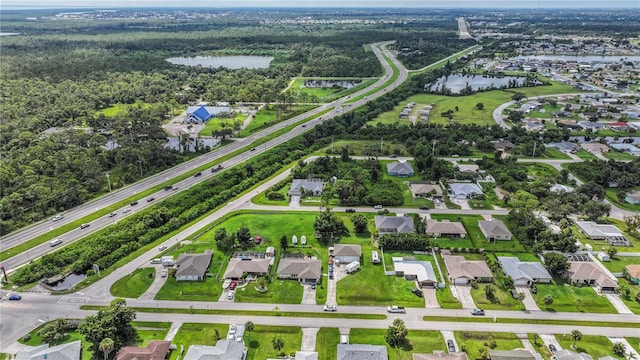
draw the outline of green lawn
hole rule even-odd
[[[583,149],[581,149],[575,153],[579,158],[586,161],[591,160],[596,160],[598,159],[596,156],[589,152]]]
[[[494,285],[495,290],[495,299],[491,301],[485,296],[485,287],[490,284],[479,284],[478,289],[471,289],[471,294],[476,305],[480,308],[486,310],[511,310],[515,311],[520,310],[524,310],[524,306],[520,300],[514,299],[508,291],[502,290],[500,286]]]
[[[186,354],[190,345],[207,345],[212,346],[216,344],[216,330],[220,339],[225,339],[229,328],[229,324],[223,324],[183,323],[173,339],[172,343],[177,346],[177,350],[171,352],[171,360],[177,359],[180,351],[181,345],[184,346],[184,353]]]
[[[356,78],[297,78],[291,87],[291,91],[303,93],[307,95],[308,99],[300,99],[304,102],[320,101],[321,102],[329,102],[348,95],[374,83],[378,79]],[[302,87],[303,81],[308,79],[337,80],[363,80],[358,84],[350,88],[310,88]]]
[[[537,284],[538,294],[532,295],[541,310],[555,312],[581,312],[604,313],[617,313],[606,297],[600,296],[590,287],[584,287],[568,286],[561,284],[559,285],[553,284]],[[554,300],[548,308],[542,301],[546,294],[550,294]]]
[[[626,339],[629,343],[636,351],[636,352],[640,353],[640,337],[626,337]]]
[[[291,118],[310,110],[316,107],[315,106],[308,106],[295,106],[290,109],[282,110],[284,109],[266,108],[261,109],[255,114],[248,127],[239,132],[237,136],[241,138],[246,137],[254,133]]]
[[[212,118],[205,123],[205,127],[199,132],[200,135],[205,136],[212,136],[212,132],[216,130],[233,129],[235,124],[239,126],[243,123],[247,116],[237,112],[235,118]]]
[[[444,279],[446,286],[444,289],[440,289],[440,288],[436,290],[436,297],[441,308],[450,309],[461,309],[462,305],[453,295],[451,291],[451,284],[446,273],[446,267],[439,251],[436,255],[439,263],[443,271]],[[468,253],[464,255],[469,255]]]
[[[640,264],[640,257],[626,257],[615,255],[610,261],[601,263],[610,271],[615,273],[620,271],[620,273],[624,271],[625,266],[635,264]],[[627,249],[617,248],[620,249],[625,250]]]
[[[340,341],[340,336],[339,329],[335,328],[320,328],[316,336],[316,350],[318,353],[318,360],[335,360],[337,357],[337,346]]]
[[[520,163],[526,166],[527,171],[527,175],[534,177],[544,177],[557,176],[560,172],[552,166],[547,164],[541,163]]]
[[[282,188],[276,192],[281,194],[286,198],[283,200],[271,200],[266,197],[266,192],[262,192],[257,195],[250,200],[255,204],[264,205],[288,206],[289,202],[289,197],[288,192],[291,186],[290,182]]]
[[[639,158],[628,153],[614,150],[611,150],[604,153],[603,154],[606,158],[614,160],[634,160]]]
[[[413,181],[424,181],[419,175],[415,175],[410,177],[404,178],[400,178],[396,176],[390,176],[386,169],[387,164],[396,161],[389,161],[385,160],[380,162],[383,169],[383,180],[390,180],[398,185],[402,192],[404,200],[403,206],[408,207],[413,207],[418,208],[422,206],[427,206],[430,208],[435,208],[433,201],[431,200],[419,197],[417,198],[413,197],[413,195],[409,187],[409,183]],[[408,161],[412,165],[413,167],[413,161]]]
[[[456,341],[461,351],[466,352],[470,360],[479,359],[480,350],[484,347],[484,343],[491,340],[496,340],[496,345],[495,350],[510,350],[523,347],[521,341],[512,333],[505,333],[495,332],[491,333],[485,332],[456,331],[454,334]]]
[[[113,283],[110,289],[111,296],[126,298],[137,298],[147,291],[147,290],[153,282],[156,274],[155,268],[138,268],[140,269],[135,269],[133,273],[129,274]]]
[[[245,343],[248,348],[247,360],[261,360],[267,358],[276,358],[281,353],[291,355],[300,350],[302,339],[302,331],[300,327],[269,326],[259,325],[255,325],[254,331],[249,333],[245,332]],[[280,337],[284,343],[284,347],[278,352],[273,348],[272,341],[276,337]]]
[[[446,349],[446,344],[440,332],[436,331],[414,330],[409,330],[404,344],[395,349],[388,345],[384,339],[386,329],[369,329],[351,328],[349,335],[349,344],[362,344],[383,345],[387,347],[387,351],[389,355],[389,359],[405,360],[409,360],[413,359],[413,353],[427,353],[431,354],[434,350],[442,350]]]
[[[381,142],[377,140],[340,140],[336,139],[333,144],[326,147],[315,152],[313,155],[331,155],[340,156],[342,147],[347,147],[351,156],[368,156],[378,154],[381,148]],[[391,141],[384,141],[382,144],[382,149],[380,156],[396,155],[401,156],[412,156],[407,150],[405,144]]]
[[[238,287],[236,291],[235,302],[262,303],[287,304],[301,304],[303,293],[303,287],[296,280],[280,280],[276,279],[271,283],[267,284],[268,291],[262,293],[258,291],[257,292],[255,283],[250,283],[245,286]]]
[[[529,341],[536,351],[538,353],[542,355],[544,359],[549,359],[553,356],[552,355],[548,348],[541,339],[538,334],[530,333],[529,332],[528,337]]]
[[[142,106],[143,109],[148,108],[151,104],[149,103],[137,102],[134,104],[116,104],[110,107],[99,110],[95,112],[96,117],[97,116],[102,114],[106,117],[114,117],[125,110],[127,107],[136,106]]]
[[[571,338],[571,334],[565,334],[561,335],[555,335],[561,347],[579,353],[583,352],[590,355],[595,359],[609,355],[615,358],[624,359],[613,354],[612,349],[613,344],[611,342],[606,336],[601,336],[583,335],[581,340],[576,342],[576,349],[571,348],[574,342]]]

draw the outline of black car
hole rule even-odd
[[[347,208],[345,211],[348,213],[355,213],[356,211],[356,209],[352,208]]]
[[[511,289],[510,292],[513,298],[515,299],[519,299],[519,295],[517,291],[515,289]]]
[[[431,209],[427,206],[422,206],[421,205],[420,210],[429,210]]]
[[[548,347],[550,351],[553,355],[557,350],[557,349],[554,344],[549,344],[550,345]]]
[[[394,155],[390,155],[390,158],[397,158],[397,155],[393,154]]]
[[[198,177],[202,175],[202,173],[200,172],[198,172],[194,174],[194,177]]]
[[[257,149],[253,148],[249,151],[255,151]]]
[[[531,291],[533,294],[537,294],[538,292],[537,288],[534,284],[533,286],[532,284]]]
[[[155,200],[155,198],[151,197],[147,199],[147,202],[151,202]]]
[[[134,201],[129,204],[132,206],[134,206],[138,204],[138,202],[136,201]]]
[[[455,352],[455,345],[453,341],[454,340],[449,339],[448,341],[447,339],[447,343],[448,351],[451,352]]]
[[[164,190],[166,191],[174,189],[173,188],[173,186],[171,185],[167,185],[169,186],[165,186]]]
[[[423,292],[419,289],[414,289],[413,288],[412,293],[421,298],[424,296]]]

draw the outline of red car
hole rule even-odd
[[[237,285],[237,282],[236,281],[232,281],[229,288],[231,289],[229,290],[235,290]]]

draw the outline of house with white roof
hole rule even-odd
[[[40,360],[44,359],[55,360],[80,360],[81,356],[81,341],[78,340],[73,342],[63,344],[51,347],[47,344],[42,345],[25,350],[18,351],[15,356],[15,360]]]
[[[432,264],[428,261],[420,261],[413,259],[410,257],[393,257],[392,259],[395,272],[397,276],[401,276],[408,280],[417,282],[420,287],[434,287],[438,284],[438,280],[435,274]]]
[[[576,224],[582,233],[583,233],[589,238],[593,240],[602,240],[609,236],[624,236],[622,232],[614,225],[604,224],[598,224],[592,221],[575,221]]]
[[[337,360],[388,360],[388,355],[386,346],[382,345],[358,344],[337,344]]]
[[[323,191],[324,185],[324,181],[321,179],[293,179],[291,187],[289,191],[289,195],[294,196],[301,196],[303,192],[308,196],[321,196]]]
[[[538,262],[524,262],[515,257],[500,257],[499,255],[498,260],[506,276],[512,277],[515,286],[529,286],[534,283],[548,283],[552,281],[552,276],[542,264]]]
[[[188,349],[183,359],[184,360],[242,360],[246,359],[247,349],[243,342],[224,340],[218,340],[215,346],[195,345],[191,345]]]
[[[451,183],[449,186],[449,192],[451,197],[458,199],[468,199],[473,198],[476,196],[484,194],[482,190],[477,184],[473,183]]]

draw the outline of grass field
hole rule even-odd
[[[337,358],[337,346],[340,341],[340,334],[339,329],[335,328],[320,328],[316,336],[316,350],[318,353],[318,360],[333,360]]]
[[[216,130],[230,129],[234,129],[234,124],[241,125],[247,116],[237,112],[235,118],[212,118],[206,122],[205,126],[199,133],[200,135],[205,136],[212,136],[212,132]]]
[[[622,359],[625,358],[616,356],[611,350],[613,345],[609,339],[605,336],[601,336],[583,335],[581,340],[577,341],[575,349],[571,348],[574,342],[571,338],[571,334],[565,334],[561,335],[555,335],[560,345],[565,349],[580,353],[584,352],[590,355],[595,359],[609,355],[615,358]]]
[[[640,336],[638,337],[626,337],[626,339],[629,343],[636,351],[636,352],[640,353]]]
[[[382,345],[387,347],[387,351],[389,355],[389,359],[406,360],[413,360],[413,353],[427,353],[431,354],[434,350],[442,350],[446,349],[446,344],[440,332],[436,331],[414,330],[409,330],[405,342],[397,348],[393,348],[384,341],[385,329],[368,329],[352,328],[349,334],[349,343],[354,344],[363,344]]]
[[[151,104],[147,103],[137,102],[134,104],[116,104],[110,107],[99,110],[95,112],[96,116],[100,115],[104,115],[106,117],[114,117],[125,110],[127,107],[136,106],[142,106],[142,108],[148,108]]]
[[[640,264],[640,257],[627,257],[616,255],[610,261],[601,263],[610,271],[613,272],[623,272],[625,266],[635,264]],[[621,248],[618,248],[620,252]]]
[[[246,286],[238,287],[236,291],[235,302],[263,303],[286,304],[301,304],[303,293],[303,288],[296,280],[279,280],[275,279],[272,283],[267,284],[267,291],[263,293],[256,290],[255,283],[250,283]]]
[[[524,310],[524,306],[520,300],[514,299],[508,291],[502,290],[499,286],[493,285],[496,290],[495,293],[495,299],[492,301],[488,299],[485,294],[485,287],[489,284],[479,284],[478,289],[471,289],[471,294],[476,305],[480,308],[486,310],[510,310],[515,311],[520,310]]]
[[[171,352],[170,360],[174,360],[178,358],[181,346],[184,346],[184,353],[186,354],[190,345],[206,345],[213,346],[216,342],[216,329],[218,334],[223,340],[226,336],[229,328],[229,324],[219,324],[187,323],[183,323],[173,339],[172,343],[176,345],[178,349]]]
[[[596,156],[589,152],[583,149],[581,149],[575,153],[579,158],[586,161],[591,160],[596,160],[598,159]]]
[[[537,284],[538,294],[531,294],[542,311],[555,312],[581,312],[604,313],[617,313],[606,297],[600,296],[590,287],[579,287],[562,285],[562,284],[557,285],[553,284]],[[548,308],[542,301],[546,294],[550,294],[554,300],[552,304]]]
[[[111,296],[126,298],[137,298],[145,292],[146,292],[153,282],[156,274],[155,268],[141,268],[133,270],[133,272],[120,279],[113,284],[110,289]]]
[[[254,331],[245,334],[245,343],[248,348],[247,360],[256,360],[268,358],[276,358],[281,353],[290,355],[301,349],[302,335],[301,327],[268,326],[262,325],[255,325]],[[276,337],[283,339],[284,347],[278,352],[273,348],[272,341]]]
[[[510,350],[522,347],[522,343],[513,333],[485,332],[456,331],[454,334],[456,341],[461,350],[467,353],[470,359],[474,360],[479,358],[480,350],[485,347],[484,343],[491,340],[495,340],[497,345],[494,350]]]
[[[246,137],[256,132],[278,123],[282,122],[312,109],[316,107],[310,105],[308,106],[294,106],[290,109],[286,109],[264,108],[259,110],[255,115],[248,126],[237,134],[238,138]]]
[[[298,92],[306,94],[308,98],[305,102],[329,102],[348,95],[359,90],[369,86],[374,83],[377,79],[361,78],[297,78],[294,82],[291,88],[291,91]],[[308,79],[337,80],[361,80],[361,82],[351,88],[312,88],[302,87],[303,81]]]
[[[622,160],[631,160],[631,161],[636,159],[639,158],[628,153],[614,150],[610,150],[602,154],[607,158],[613,160],[621,161]]]

